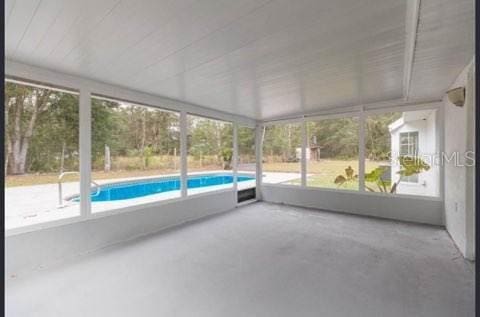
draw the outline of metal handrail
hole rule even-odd
[[[96,191],[95,194],[92,195],[92,197],[98,196],[100,192],[100,185],[93,180],[89,181],[96,187]]]
[[[63,203],[63,194],[62,181],[64,176],[66,175],[81,174],[78,172],[74,171],[70,171],[68,172],[63,172],[59,175],[58,180],[58,187],[59,197],[58,195],[59,201],[59,207],[63,207],[65,206]],[[93,180],[91,180],[91,184],[93,184],[96,189],[94,196],[97,196],[100,192],[100,185]]]

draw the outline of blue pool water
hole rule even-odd
[[[92,193],[91,198],[91,202],[110,201],[129,199],[176,190],[180,189],[180,177],[170,177],[168,178],[142,180],[105,185],[101,185],[99,193]],[[195,188],[212,186],[216,185],[229,184],[233,183],[233,176],[226,174],[214,174],[212,175],[207,175],[191,176],[188,178],[187,185],[188,188]],[[256,179],[254,177],[242,175],[238,175],[237,180],[239,182]],[[78,200],[77,196],[74,200]]]

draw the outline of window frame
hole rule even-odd
[[[262,165],[260,169],[261,173],[261,184],[263,184],[264,170],[263,166],[264,154],[264,138],[266,134],[264,131],[265,128],[281,125],[298,125],[300,132],[300,159],[298,159],[299,167],[298,172],[300,175],[300,182],[297,184],[287,184],[288,180],[280,183],[265,183],[271,185],[280,185],[293,186],[297,188],[306,186],[306,127],[304,118],[296,118],[291,120],[278,120],[266,122],[260,126],[260,136],[261,134],[260,143],[260,157],[259,161],[257,160],[257,170],[258,170],[258,164]],[[297,152],[295,150],[295,156],[297,156]]]
[[[77,96],[78,98],[78,149],[78,168],[79,178],[78,185],[79,197],[83,197],[83,183],[85,182],[85,178],[82,174],[82,165],[84,161],[85,152],[82,148],[82,125],[85,125],[85,109],[82,109],[82,100],[84,100],[85,94],[79,89],[72,88],[61,85],[57,85],[34,80],[26,80],[13,76],[4,76],[4,83],[11,83],[16,85],[20,85],[50,90],[58,92]],[[6,237],[25,232],[29,232],[53,226],[76,222],[84,218],[84,215],[87,211],[85,207],[85,202],[80,201],[78,208],[78,213],[70,217],[56,219],[44,222],[39,222],[32,224],[6,229],[5,234]],[[4,182],[7,175],[4,173]],[[6,188],[4,183],[4,190]]]
[[[238,191],[239,193],[238,184],[238,179],[240,160],[240,144],[239,139],[240,129],[249,129],[253,134],[253,138],[254,142],[253,144],[255,164],[255,169],[254,174],[257,179],[258,170],[257,153],[257,128],[241,124],[234,123],[234,151],[233,149],[234,157],[233,161],[234,165],[234,182],[235,198],[237,205],[242,205],[251,201],[255,201],[258,199],[258,195],[257,182],[255,182],[255,188],[256,194],[255,198],[247,201],[242,202],[238,203]]]
[[[399,155],[402,156],[416,156],[418,155],[419,147],[419,131],[407,131],[405,132],[400,132],[399,135]],[[405,154],[402,153],[402,146],[407,146],[407,153]],[[406,137],[407,139],[407,143],[402,143],[402,137]],[[412,153],[410,150],[410,147],[414,144],[415,149]],[[415,142],[410,142],[410,140],[413,135]]]
[[[112,216],[124,213],[137,211],[196,198],[224,192],[232,192],[234,188],[219,189],[190,196],[186,196],[186,188],[182,185],[182,195],[178,198],[169,199],[123,207],[113,208],[104,212],[92,213],[91,209],[90,194],[91,166],[91,98],[110,99],[135,105],[155,108],[165,111],[180,113],[180,143],[181,171],[180,175],[182,180],[187,179],[186,156],[186,119],[187,113],[193,115],[210,119],[231,123],[234,128],[238,124],[248,127],[257,129],[258,125],[256,120],[236,115],[230,114],[167,98],[134,91],[128,89],[77,77],[43,70],[38,68],[28,68],[28,72],[13,65],[10,71],[5,74],[4,81],[50,89],[54,89],[63,92],[79,95],[79,126],[80,186],[80,214],[77,216],[12,228],[5,231],[6,237],[87,221],[94,219]],[[256,138],[256,155],[258,155],[258,138]],[[232,169],[234,176],[234,183],[236,180],[236,172]],[[257,173],[256,182],[258,187],[259,182]],[[23,76],[12,76],[17,73]],[[234,145],[237,139],[232,139]]]
[[[306,180],[306,187],[310,188],[314,188],[334,190],[343,190],[349,192],[355,192],[364,191],[364,184],[365,183],[361,184],[360,172],[362,163],[360,156],[360,136],[362,128],[364,121],[361,113],[355,112],[353,113],[332,115],[318,116],[306,119],[304,125],[305,125],[306,141],[305,147],[309,144],[311,140],[309,140],[310,134],[308,127],[308,123],[319,123],[323,121],[330,120],[336,120],[347,119],[356,120],[358,137],[357,147],[358,151],[358,164],[356,167],[358,178],[358,189],[345,189],[315,186],[308,185],[308,180]],[[305,164],[306,173],[308,173],[308,163],[307,160]],[[305,156],[305,161],[306,159],[306,154]],[[364,175],[364,172],[361,174]]]
[[[181,158],[185,160],[185,174],[181,179],[183,184],[185,184],[184,195],[182,192],[182,197],[196,197],[200,195],[207,194],[215,192],[223,191],[227,191],[234,190],[236,198],[237,178],[237,172],[236,151],[238,151],[237,139],[237,123],[234,121],[225,120],[212,117],[189,112],[185,112],[184,116],[184,124],[179,127],[183,128],[185,134],[184,139],[185,147],[184,151],[185,155]],[[188,125],[188,116],[199,117],[197,118],[220,122],[232,125],[232,161],[231,172],[233,176],[233,181],[231,187],[213,190],[209,190],[205,192],[201,193],[188,193],[188,179],[189,175],[188,162],[188,138],[189,134]],[[195,174],[200,174],[207,173],[210,171],[202,171],[198,172],[192,172]],[[226,170],[227,173],[231,170]]]
[[[339,109],[328,109],[312,114],[299,117],[285,118],[269,120],[261,123],[261,127],[279,122],[302,122],[306,131],[306,122],[312,119],[317,120],[324,118],[337,118],[358,116],[360,120],[359,143],[359,191],[313,187],[309,186],[302,182],[301,188],[312,190],[331,192],[341,192],[347,194],[388,197],[400,197],[432,201],[443,201],[444,197],[444,191],[443,187],[444,173],[443,166],[439,164],[439,176],[437,180],[439,188],[438,196],[430,196],[410,194],[393,195],[375,192],[370,192],[365,190],[365,136],[366,132],[365,125],[366,116],[379,115],[392,112],[404,112],[426,110],[433,110],[437,111],[435,130],[436,140],[436,153],[442,153],[443,149],[443,141],[444,137],[442,121],[444,116],[443,106],[441,102],[412,103],[407,105],[400,103],[386,103],[377,103],[365,105],[346,107]],[[261,186],[279,187],[288,188],[297,188],[300,186],[285,184],[263,184],[260,179]],[[302,176],[306,178],[306,160],[302,160]],[[307,143],[307,137],[305,132],[303,140],[303,152]],[[263,148],[263,140],[260,140],[261,144],[259,148]]]
[[[178,128],[181,129],[181,111],[172,110],[167,107],[161,106],[155,106],[143,103],[129,101],[113,97],[92,93],[90,96],[90,110],[91,112],[93,101],[94,99],[108,101],[129,106],[139,107],[143,108],[156,110],[161,112],[173,114],[178,117]],[[125,209],[131,207],[133,208],[137,206],[146,206],[160,202],[167,202],[176,200],[182,197],[183,180],[181,176],[181,131],[179,131],[179,153],[180,163],[178,167],[178,171],[173,174],[179,174],[181,187],[180,188],[180,192],[178,197],[174,197],[163,199],[157,201],[151,202],[142,202],[135,204],[129,205],[122,207],[114,207],[110,209],[95,211],[93,210],[90,195],[88,196],[89,204],[89,208],[90,214],[94,215],[113,212],[119,209]],[[90,166],[91,166],[93,157],[91,152],[92,150],[92,144],[90,143]],[[93,168],[90,168],[90,176],[91,182],[95,181],[92,177]],[[93,114],[90,114],[90,126],[93,121]],[[90,127],[90,133],[94,132],[93,131],[93,126]],[[90,135],[90,142],[92,141],[92,135]],[[119,183],[123,181],[118,180]],[[140,180],[143,177],[139,177]]]
[[[410,156],[415,157],[418,155],[419,147],[419,131],[416,130],[414,131],[399,132],[399,156]],[[419,174],[408,176],[403,176],[401,180],[402,183],[413,184],[419,184]],[[407,146],[407,152],[405,155],[402,151],[402,146]],[[408,143],[402,143],[402,138],[406,137]],[[415,142],[411,142],[410,138],[413,136],[414,138]],[[410,150],[413,145],[415,150],[412,152]]]
[[[257,200],[261,199],[262,179],[262,149],[261,128],[273,121],[280,121],[268,119],[257,120],[202,107],[189,103],[154,95],[85,78],[69,75],[19,63],[7,61],[4,81],[18,81],[24,83],[44,86],[49,88],[57,87],[71,93],[75,92],[80,95],[80,162],[81,182],[85,186],[80,188],[80,193],[90,197],[85,188],[89,189],[90,172],[90,126],[91,94],[107,96],[112,96],[116,99],[139,104],[180,112],[181,116],[180,128],[181,138],[182,167],[185,159],[185,134],[184,124],[186,113],[249,126],[256,128],[257,194]],[[442,122],[444,116],[443,105],[441,101],[421,102],[406,104],[404,100],[394,100],[387,102],[375,103],[364,105],[347,106],[340,108],[329,108],[312,114],[281,118],[284,121],[303,121],[310,117],[347,116],[353,113],[359,114],[361,119],[367,115],[398,111],[409,111],[433,109],[438,111],[436,130],[436,135],[438,139],[437,151],[441,153],[443,149],[444,129]],[[209,194],[232,190],[228,189],[191,196],[182,195],[181,198],[117,209],[106,212],[93,214],[89,211],[89,201],[83,200],[84,204],[81,208],[80,216],[10,229],[5,232],[6,237],[90,220],[122,213],[150,208]],[[412,195],[402,195],[402,197],[422,200],[437,201],[442,201],[444,196],[443,185],[444,173],[443,166],[440,166],[439,176],[440,188],[439,197]],[[379,193],[343,191],[339,189],[334,191],[340,191],[353,195],[367,195],[381,197],[391,197]],[[327,192],[331,189],[316,188],[310,187],[309,189]],[[289,185],[266,184],[266,186],[293,187]],[[364,164],[360,164],[359,177],[362,178],[364,173],[361,169]],[[182,178],[186,176],[186,168],[181,167]],[[359,149],[360,160],[364,159],[361,145]],[[360,145],[364,139],[361,124],[360,139]],[[168,108],[160,107],[156,104],[169,104]],[[303,169],[305,164],[303,162],[302,174],[306,174]],[[308,187],[302,184],[303,189]]]

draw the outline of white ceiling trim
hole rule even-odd
[[[367,113],[375,113],[420,110],[424,109],[437,108],[442,101],[440,99],[436,100],[429,99],[423,100],[411,100],[407,102],[402,98],[398,99],[395,99],[371,103],[367,103],[356,105],[348,105],[340,107],[329,107],[315,112],[299,113],[287,116],[279,116],[265,119],[263,122],[281,122],[294,121],[304,117],[320,117],[332,115],[346,115],[359,112],[363,109]]]
[[[417,36],[419,20],[420,4],[421,0],[413,0],[407,1],[406,14],[406,33],[405,56],[404,67],[403,90],[403,99],[408,102],[413,67],[415,54],[415,48]]]
[[[37,84],[51,85],[68,89],[78,90],[85,89],[89,91],[93,94],[97,94],[128,102],[146,105],[168,110],[179,111],[185,111],[191,114],[219,119],[220,120],[230,121],[249,126],[255,126],[258,122],[251,118],[208,108],[185,102],[133,90],[129,88],[108,84],[90,79],[63,73],[52,70],[13,61],[7,59],[5,62],[5,77],[17,80],[33,81]]]
[[[357,105],[348,105],[340,107],[333,107],[325,108],[319,111],[293,114],[286,116],[267,118],[263,120],[259,120],[220,111],[185,102],[132,90],[128,88],[104,83],[81,77],[62,73],[56,71],[25,64],[7,59],[5,63],[5,75],[9,80],[19,82],[22,80],[29,81],[33,81],[35,85],[42,88],[50,85],[61,88],[66,91],[71,92],[70,89],[74,90],[87,89],[93,94],[104,95],[118,100],[157,107],[161,109],[176,111],[184,111],[196,115],[234,122],[252,127],[260,123],[277,122],[293,122],[300,121],[306,117],[319,117],[329,115],[347,114],[357,112],[363,109],[367,112],[378,112],[416,110],[433,105],[437,105],[442,100],[417,100],[406,103],[403,98]]]

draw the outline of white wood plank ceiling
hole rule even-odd
[[[474,29],[473,0],[421,0],[417,25],[412,9],[418,1],[380,0],[107,0],[6,0],[6,55],[7,59],[172,98],[223,111],[260,119],[312,112],[325,108],[347,106],[401,98],[438,100],[460,72],[472,59],[474,52]],[[408,58],[411,47],[414,53]]]

